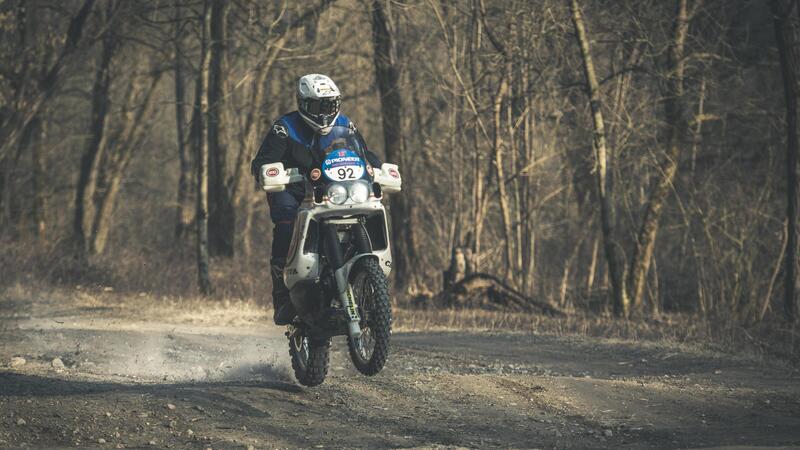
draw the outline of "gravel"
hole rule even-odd
[[[25,365],[27,362],[25,358],[21,357],[15,357],[11,358],[9,363],[8,366],[12,368],[19,367]]]

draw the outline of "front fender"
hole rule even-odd
[[[343,264],[343,266],[336,270],[334,274],[339,292],[339,293],[343,293],[347,290],[349,283],[349,274],[352,268],[357,261],[363,258],[373,258],[380,263],[380,260],[378,256],[372,253],[363,253],[354,256],[349,260]]]

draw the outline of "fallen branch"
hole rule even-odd
[[[478,308],[494,310],[501,309],[523,312],[528,312],[538,310],[549,315],[560,316],[566,316],[564,312],[550,304],[524,295],[494,276],[486,273],[472,273],[454,284],[450,289],[441,292],[434,299],[436,304],[450,307],[463,308]]]

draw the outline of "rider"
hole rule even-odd
[[[262,143],[251,165],[251,173],[258,178],[262,164],[282,162],[286,168],[298,168],[304,175],[312,169],[318,159],[314,153],[314,145],[321,135],[327,135],[335,125],[352,128],[361,143],[368,161],[374,167],[381,167],[379,159],[369,151],[356,127],[345,115],[340,113],[341,95],[335,83],[327,75],[309,74],[299,78],[296,97],[298,110],[285,115],[276,121]],[[293,225],[299,207],[305,195],[304,183],[295,183],[287,186],[284,191],[267,194],[271,220],[274,224],[270,265],[273,287],[272,293],[274,312],[274,320],[277,325],[287,325],[295,318],[295,310],[291,303],[288,290],[283,279],[283,272],[292,235]]]

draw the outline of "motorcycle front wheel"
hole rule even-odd
[[[357,262],[350,275],[354,298],[359,310],[361,318],[360,324],[362,332],[361,337],[354,339],[348,336],[348,346],[351,359],[358,371],[367,376],[371,376],[380,372],[384,366],[388,356],[392,317],[387,280],[376,258],[362,258]]]
[[[297,333],[289,338],[289,353],[291,357],[292,365],[296,379],[303,385],[311,387],[319,385],[323,383],[326,377],[329,367],[330,339],[312,339],[303,335],[302,333]]]

